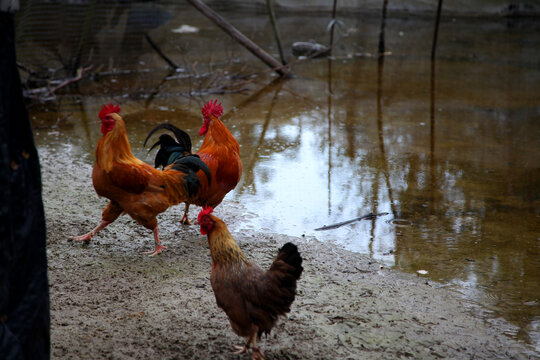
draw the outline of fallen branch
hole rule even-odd
[[[257,45],[233,26],[226,21],[218,14],[200,0],[188,0],[194,7],[211,20],[223,30],[240,43],[247,49],[269,66],[275,70],[280,76],[284,76],[291,77],[292,75],[291,71],[286,67],[285,67],[273,57]]]
[[[316,231],[321,231],[334,229],[346,225],[362,220],[371,220],[376,218],[377,217],[381,216],[388,215],[387,211],[382,213],[376,214],[370,213],[370,214],[359,217],[349,220],[337,223],[330,225],[326,225],[319,228],[313,229]]]

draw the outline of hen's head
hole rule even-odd
[[[202,235],[205,235],[209,233],[213,228],[215,224],[215,222],[210,214],[213,212],[213,208],[208,206],[204,206],[202,210],[200,212],[198,216],[198,221],[200,225],[200,231]]]
[[[104,136],[113,129],[116,122],[116,118],[115,117],[121,110],[118,105],[114,105],[111,103],[108,105],[104,105],[99,113],[99,117],[102,123],[101,127],[101,131]]]
[[[203,136],[207,133],[209,124],[212,116],[218,118],[223,115],[223,108],[220,102],[218,105],[218,101],[217,99],[211,100],[206,103],[202,109],[203,119],[204,117],[204,122],[202,126],[199,131],[199,135]]]

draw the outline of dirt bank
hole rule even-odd
[[[159,256],[151,258],[141,252],[154,248],[151,233],[125,216],[101,233],[88,245],[66,242],[67,236],[86,232],[98,223],[105,200],[96,197],[90,182],[91,167],[69,156],[41,148],[44,201],[47,219],[52,338],[52,357],[59,359],[188,359],[249,359],[231,354],[231,344],[241,344],[242,340],[233,334],[225,314],[217,308],[209,282],[210,260],[206,238],[200,235],[196,226],[185,227],[178,224],[182,207],[171,209],[160,217],[161,238],[170,249]],[[297,299],[287,320],[282,321],[272,334],[261,343],[268,359],[396,359],[400,358],[513,359],[538,358],[526,346],[503,335],[506,324],[502,321],[489,323],[477,316],[478,309],[473,305],[459,300],[456,294],[425,279],[386,269],[367,257],[338,249],[311,239],[293,238],[283,235],[241,231],[235,226],[243,215],[242,206],[228,199],[216,211],[228,224],[243,250],[255,261],[265,267],[269,265],[279,246],[289,240],[297,243],[304,258],[304,273],[300,282]]]

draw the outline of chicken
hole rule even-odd
[[[153,232],[155,245],[154,250],[149,252],[151,256],[161,253],[166,247],[161,244],[156,216],[166,210],[171,206],[184,202],[196,202],[196,198],[205,190],[212,181],[209,167],[196,155],[190,155],[191,149],[191,142],[184,142],[184,148],[181,155],[162,171],[155,168],[138,159],[132,154],[126,131],[125,124],[119,114],[120,108],[109,103],[109,106],[104,105],[99,114],[102,136],[98,142],[95,154],[96,158],[92,175],[93,185],[98,195],[109,199],[110,203],[106,206],[102,213],[102,219],[99,225],[87,234],[71,237],[70,240],[83,241],[90,241],[94,235],[118,218],[121,214],[126,213],[139,223]]]
[[[252,359],[264,359],[263,352],[256,343],[263,333],[268,334],[274,326],[279,316],[289,312],[296,293],[296,284],[303,270],[302,265],[302,259],[295,244],[289,243],[285,244],[279,251],[269,270],[265,272],[248,260],[230,233],[225,222],[210,213],[214,210],[210,207],[204,207],[198,217],[201,234],[207,235],[212,259],[211,282],[218,306],[223,309],[229,318],[232,329],[238,335],[247,338],[247,343],[241,347],[237,347],[237,354],[246,353],[251,346],[252,352]]]
[[[215,207],[221,203],[226,194],[235,188],[239,181],[242,173],[242,164],[240,156],[240,148],[238,142],[219,118],[223,113],[223,107],[214,100],[206,103],[202,109],[204,122],[199,131],[200,135],[205,136],[200,149],[197,154],[210,170],[212,181],[201,193],[194,202],[186,201],[186,208],[181,222],[189,224],[188,212],[190,203],[198,205]],[[175,134],[177,141],[167,134],[161,135],[158,142],[151,147],[161,146],[156,156],[155,163],[156,167],[167,166],[180,156],[186,155],[185,149],[191,146],[191,140],[186,133],[172,125],[167,123],[159,125],[149,133],[145,141],[145,145],[150,137],[158,130],[163,129],[170,130]]]

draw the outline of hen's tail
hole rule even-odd
[[[268,334],[280,315],[284,315],[290,311],[290,307],[295,299],[297,281],[300,277],[303,270],[302,265],[302,259],[298,251],[297,246],[291,243],[286,243],[279,251],[277,256],[264,278],[261,285],[266,288],[261,292],[257,306],[263,310],[263,311],[252,314],[259,326],[258,338],[264,333]]]
[[[159,140],[151,147],[149,151],[153,150],[155,147],[160,146],[155,158],[155,167],[165,167],[173,163],[182,157],[186,156],[191,154],[192,144],[190,137],[187,133],[173,125],[168,123],[164,123],[157,126],[150,132],[145,140],[144,145],[145,146],[151,136],[157,131],[161,129],[169,130],[175,135],[176,139],[167,134],[160,135]]]
[[[277,256],[276,261],[281,260],[291,267],[287,272],[293,277],[295,282],[299,279],[303,270],[302,263],[302,259],[298,251],[297,246],[289,242],[284,245],[279,251]]]

